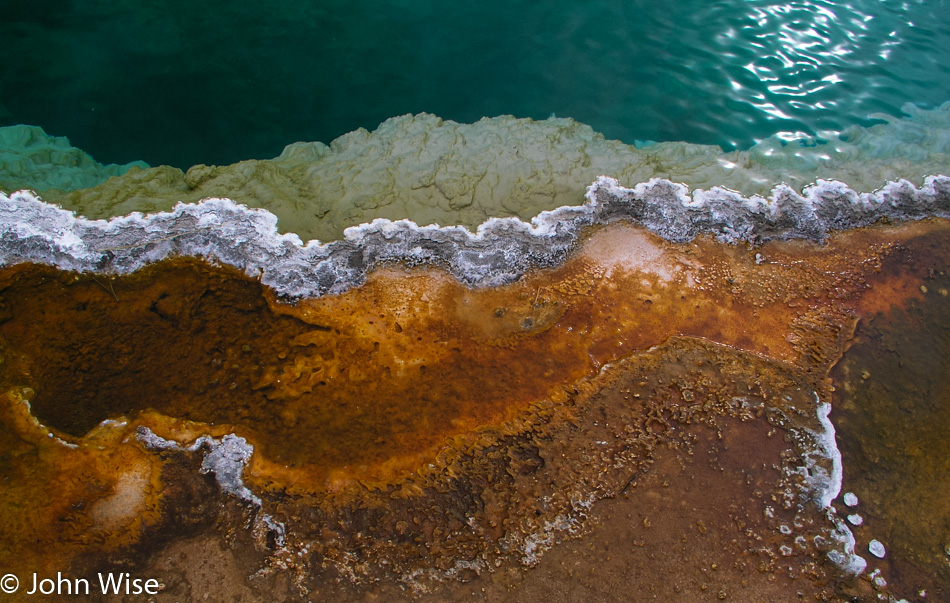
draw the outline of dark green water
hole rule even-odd
[[[608,137],[624,140],[682,140],[742,149],[779,132],[790,138],[839,131],[849,125],[874,123],[867,116],[875,111],[900,116],[900,105],[910,101],[929,108],[950,99],[950,0],[853,0],[849,2],[749,0],[620,0],[586,1],[285,0],[281,2],[161,0],[0,0],[0,125],[33,124],[60,135],[104,162],[144,161],[181,167],[275,156],[290,141],[331,139],[360,126],[372,129],[388,116],[425,111],[464,123],[504,113],[543,119],[553,113],[586,122]]]

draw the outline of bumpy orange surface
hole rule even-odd
[[[128,276],[72,274],[29,264],[0,270],[0,342],[3,358],[0,384],[6,393],[0,405],[0,514],[5,532],[0,557],[24,566],[41,562],[50,568],[82,556],[134,545],[145,530],[162,524],[163,474],[179,458],[144,447],[135,437],[135,427],[146,426],[162,437],[188,444],[200,435],[237,433],[256,448],[244,477],[257,494],[312,496],[314,505],[344,505],[362,490],[390,492],[396,498],[423,494],[411,485],[420,475],[447,467],[462,453],[476,456],[488,433],[501,437],[534,413],[577,404],[576,391],[610,365],[671,340],[710,342],[783,367],[830,401],[829,373],[860,318],[902,307],[920,297],[923,280],[950,265],[950,225],[929,221],[899,226],[883,226],[837,235],[824,245],[799,242],[771,243],[757,249],[727,246],[705,238],[683,245],[669,244],[634,226],[614,225],[589,232],[569,261],[559,268],[534,272],[513,285],[473,291],[436,269],[383,268],[372,273],[365,284],[341,295],[288,303],[236,271],[189,259],[169,260]],[[48,545],[37,550],[32,534]]]

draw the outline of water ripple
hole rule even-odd
[[[950,0],[679,0],[674,3],[639,0],[589,2],[520,0],[436,3],[432,0],[284,1],[278,11],[264,4],[234,0],[227,7],[180,2],[127,2],[121,10],[110,0],[87,0],[50,12],[41,1],[9,0],[4,22],[7,44],[0,46],[0,125],[29,122],[66,136],[104,161],[142,160],[183,166],[273,156],[290,140],[330,140],[359,126],[371,128],[390,115],[426,111],[467,123],[488,115],[511,114],[523,117],[570,116],[620,140],[681,140],[744,149],[767,137],[827,137],[854,124],[872,125],[872,113],[899,115],[905,102],[932,108],[950,99]]]

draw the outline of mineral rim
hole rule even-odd
[[[156,600],[190,600],[211,592],[232,600],[396,600],[558,600],[656,597],[663,600],[876,600],[928,589],[935,598],[946,594],[947,571],[932,554],[917,558],[914,536],[899,540],[900,563],[868,573],[868,555],[836,502],[850,471],[838,448],[833,418],[839,404],[862,417],[853,374],[878,356],[846,356],[864,328],[911,314],[936,325],[935,347],[948,342],[940,311],[919,311],[946,296],[950,246],[950,178],[932,177],[919,189],[904,181],[861,195],[836,182],[820,182],[802,195],[780,186],[768,200],[720,190],[701,192],[658,179],[629,190],[603,177],[589,189],[588,204],[543,213],[532,221],[490,220],[476,231],[380,220],[348,230],[343,240],[320,245],[276,232],[274,215],[217,199],[164,213],[88,222],[23,192],[0,198],[0,521],[0,568],[20,577],[24,590],[32,575],[86,579],[111,570],[160,581]],[[949,487],[938,460],[923,464],[939,494]],[[945,506],[936,510],[935,527],[948,522]],[[880,508],[902,513],[883,493]],[[946,371],[944,352],[933,369]]]

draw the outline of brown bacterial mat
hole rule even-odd
[[[757,248],[725,245],[708,238],[674,245],[629,224],[591,229],[562,267],[532,272],[514,284],[490,289],[469,289],[439,269],[390,266],[371,272],[366,283],[343,294],[288,302],[238,271],[188,258],[165,260],[129,275],[77,274],[25,263],[0,269],[0,570],[18,575],[23,599],[34,581],[63,575],[103,599],[98,580],[103,571],[159,581],[155,601],[214,600],[432,600],[555,601],[600,600],[866,601],[891,596],[932,601],[949,597],[950,482],[947,469],[950,252],[950,223],[930,220],[905,225],[882,225],[835,235],[827,243],[773,242]],[[834,483],[837,450],[828,447],[827,403],[844,462],[844,491],[857,493],[859,507],[820,508]],[[849,525],[869,569],[857,577],[842,570],[842,526]],[[867,551],[871,539],[888,547],[882,561]],[[858,512],[864,524],[845,521]]]

